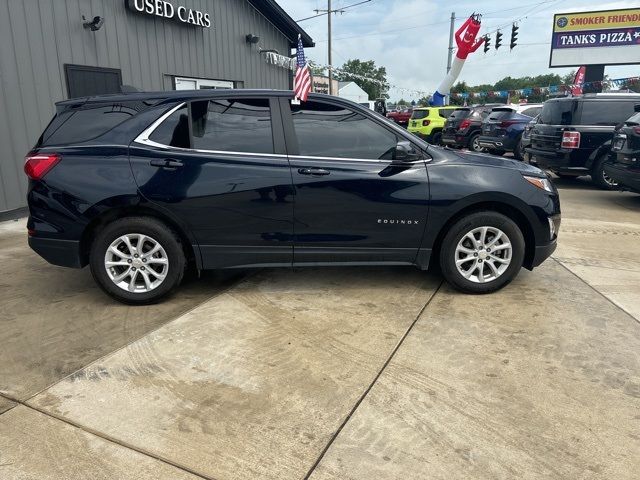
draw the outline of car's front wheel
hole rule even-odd
[[[183,277],[186,263],[184,252],[175,234],[165,225],[156,219],[145,217],[127,217],[112,222],[99,232],[92,246],[90,254],[90,264],[92,275],[101,288],[112,297],[126,304],[145,304],[154,303],[168,294],[179,285]]]
[[[460,219],[451,227],[444,237],[440,251],[440,266],[445,279],[454,287],[464,292],[478,294],[496,291],[512,281],[518,273],[523,263],[525,251],[525,242],[523,234],[517,224],[505,215],[495,212],[485,211],[471,214]]]

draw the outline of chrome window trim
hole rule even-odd
[[[276,158],[284,160],[292,159],[334,161],[361,162],[374,163],[385,163],[390,164],[393,160],[371,159],[366,159],[339,157],[294,155],[242,152],[215,150],[197,149],[178,147],[163,144],[154,141],[149,138],[160,125],[172,114],[187,104],[187,102],[183,102],[169,110],[162,115],[134,139],[134,142],[139,144],[167,150],[178,151],[188,153],[190,152],[197,153],[227,155],[232,155],[246,157],[263,157]],[[422,159],[422,161],[427,161],[427,159]]]

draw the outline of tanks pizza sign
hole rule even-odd
[[[629,64],[640,63],[640,7],[627,9],[556,14],[554,20],[550,59],[550,67],[561,67],[602,64],[606,65]]]
[[[176,6],[170,2],[165,0],[125,0],[125,6],[131,11],[138,13],[150,15],[176,21],[180,23],[193,25],[205,28],[210,28],[211,24],[211,19],[208,13],[193,9],[180,5]]]

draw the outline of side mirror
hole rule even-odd
[[[634,107],[634,111],[638,113],[639,111],[640,113],[640,104],[635,104]]]
[[[405,164],[414,162],[421,159],[422,157],[419,152],[414,149],[409,141],[399,141],[396,146],[393,159],[393,164]]]

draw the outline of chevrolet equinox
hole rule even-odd
[[[531,269],[542,263],[555,249],[560,217],[558,191],[541,170],[517,161],[478,154],[455,152],[431,146],[369,109],[335,97],[311,94],[308,101],[296,105],[289,91],[253,90],[207,90],[106,95],[58,102],[55,115],[25,160],[25,172],[29,178],[28,201],[29,206],[28,235],[30,247],[53,265],[79,268],[89,265],[94,279],[107,294],[124,303],[141,304],[157,301],[178,287],[189,264],[199,270],[254,267],[350,265],[413,265],[425,271],[431,263],[438,264],[446,280],[460,291],[479,294],[494,291],[512,281],[522,266]]]

